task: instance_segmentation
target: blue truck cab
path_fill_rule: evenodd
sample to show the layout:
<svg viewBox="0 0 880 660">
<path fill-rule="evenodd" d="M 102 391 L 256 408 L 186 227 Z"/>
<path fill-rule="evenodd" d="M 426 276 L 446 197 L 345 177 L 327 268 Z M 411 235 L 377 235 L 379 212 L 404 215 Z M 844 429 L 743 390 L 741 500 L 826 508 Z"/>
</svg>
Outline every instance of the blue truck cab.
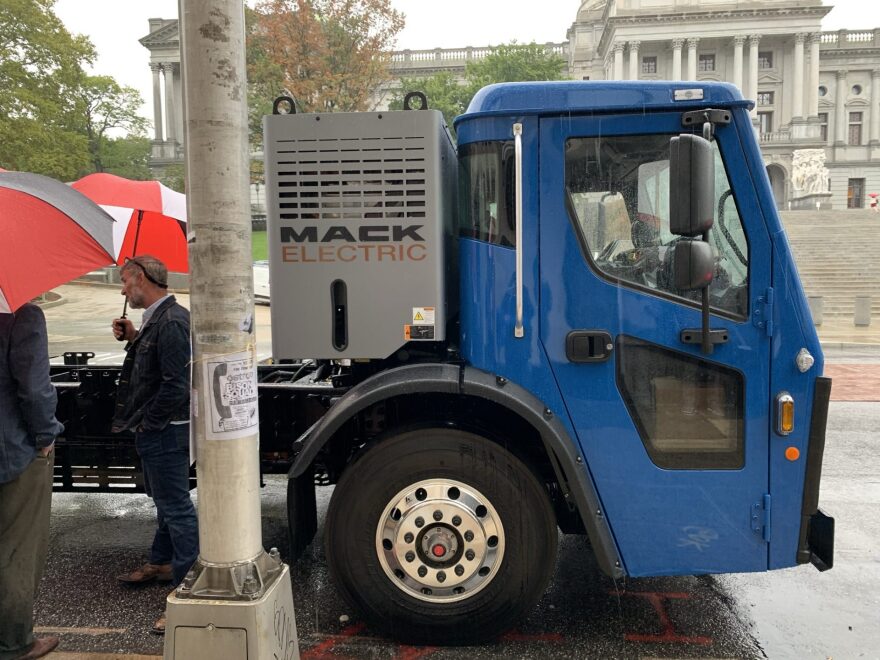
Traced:
<svg viewBox="0 0 880 660">
<path fill-rule="evenodd" d="M 788 243 L 778 216 L 749 115 L 752 105 L 732 85 L 705 83 L 558 82 L 499 85 L 483 89 L 456 123 L 461 174 L 460 227 L 462 354 L 471 365 L 519 384 L 540 398 L 563 425 L 595 496 L 593 513 L 612 537 L 606 568 L 634 576 L 761 571 L 815 560 L 822 568 L 831 562 L 816 548 L 830 545 L 829 521 L 815 511 L 830 382 L 822 378 L 822 353 Z M 708 290 L 711 329 L 720 340 L 707 356 L 694 341 L 701 329 L 701 306 L 692 291 L 677 291 L 672 272 L 675 243 L 691 239 L 670 232 L 669 141 L 683 133 L 699 131 L 711 121 L 714 175 L 709 242 L 715 253 L 715 273 Z M 514 198 L 516 153 L 521 153 L 522 223 L 517 236 Z M 522 337 L 515 336 L 518 279 L 522 279 Z M 793 405 L 793 423 L 782 430 L 783 407 Z"/>
<path fill-rule="evenodd" d="M 289 500 L 292 547 L 303 547 L 314 531 L 312 474 L 336 486 L 325 519 L 324 545 L 330 572 L 341 593 L 370 623 L 407 642 L 466 643 L 500 634 L 534 606 L 553 574 L 558 532 L 587 534 L 599 569 L 612 578 L 761 571 L 812 562 L 823 571 L 833 564 L 833 521 L 817 508 L 830 381 L 822 377 L 823 355 L 768 181 L 749 112 L 753 106 L 731 84 L 640 82 L 514 82 L 485 87 L 455 121 L 455 149 L 434 110 L 438 130 L 419 130 L 429 115 L 423 111 L 268 120 L 267 189 L 281 200 L 270 234 L 280 231 L 272 287 L 284 279 L 287 310 L 273 292 L 273 328 L 302 323 L 289 340 L 312 333 L 324 357 L 358 358 L 370 339 L 380 359 L 325 360 L 313 381 L 333 373 L 337 395 L 297 440 Z M 409 287 L 425 273 L 448 285 L 437 307 L 408 303 Z M 395 332 L 396 305 L 413 314 L 402 349 L 375 344 Z M 431 213 L 447 219 L 445 252 L 437 259 L 426 237 L 439 235 Z M 358 248 L 366 258 L 386 252 L 394 263 L 369 262 L 352 271 Z M 324 273 L 328 278 L 297 295 L 293 282 Z M 442 194 L 423 193 L 424 181 L 435 181 Z M 419 264 L 404 262 L 418 248 Z"/>
</svg>

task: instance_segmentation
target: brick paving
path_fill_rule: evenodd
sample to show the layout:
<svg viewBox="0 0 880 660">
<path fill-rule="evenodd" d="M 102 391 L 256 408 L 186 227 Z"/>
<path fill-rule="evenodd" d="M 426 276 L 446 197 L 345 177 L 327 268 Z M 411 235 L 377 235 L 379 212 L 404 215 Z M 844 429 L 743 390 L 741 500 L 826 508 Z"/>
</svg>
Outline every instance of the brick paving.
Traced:
<svg viewBox="0 0 880 660">
<path fill-rule="evenodd" d="M 880 401 L 880 364 L 825 364 L 824 374 L 832 379 L 831 401 L 860 401 L 875 402 Z"/>
</svg>

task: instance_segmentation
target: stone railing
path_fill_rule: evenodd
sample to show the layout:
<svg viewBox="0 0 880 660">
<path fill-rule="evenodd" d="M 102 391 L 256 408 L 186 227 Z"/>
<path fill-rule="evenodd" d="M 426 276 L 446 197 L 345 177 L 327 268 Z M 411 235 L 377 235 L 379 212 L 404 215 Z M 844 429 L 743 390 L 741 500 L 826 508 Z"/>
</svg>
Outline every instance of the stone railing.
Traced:
<svg viewBox="0 0 880 660">
<path fill-rule="evenodd" d="M 439 48 L 424 50 L 409 50 L 395 51 L 391 57 L 391 70 L 398 72 L 414 69 L 462 69 L 470 61 L 477 61 L 485 58 L 495 51 L 495 47 L 466 47 L 464 48 L 451 48 L 447 49 Z M 566 58 L 568 51 L 568 42 L 543 44 L 545 52 Z"/>
<path fill-rule="evenodd" d="M 867 31 L 860 31 L 840 30 L 832 32 L 822 32 L 820 38 L 820 43 L 822 47 L 835 49 L 850 48 L 880 47 L 880 28 Z"/>
<path fill-rule="evenodd" d="M 759 136 L 759 141 L 762 143 L 766 143 L 791 142 L 791 134 L 789 130 L 781 130 L 776 132 L 760 133 Z"/>
</svg>

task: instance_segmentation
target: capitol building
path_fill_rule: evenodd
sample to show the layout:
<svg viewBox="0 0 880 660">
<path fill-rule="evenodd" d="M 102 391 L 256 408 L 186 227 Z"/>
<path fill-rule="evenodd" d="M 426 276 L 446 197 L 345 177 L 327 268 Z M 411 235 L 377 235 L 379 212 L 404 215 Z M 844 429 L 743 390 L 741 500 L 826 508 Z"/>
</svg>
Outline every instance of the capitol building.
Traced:
<svg viewBox="0 0 880 660">
<path fill-rule="evenodd" d="M 785 210 L 797 191 L 791 182 L 796 151 L 824 149 L 832 209 L 866 207 L 870 192 L 880 192 L 880 29 L 822 31 L 822 18 L 833 8 L 816 0 L 586 0 L 572 3 L 573 22 L 565 30 L 563 40 L 544 45 L 549 51 L 559 54 L 567 63 L 566 77 L 579 80 L 688 80 L 732 82 L 742 90 L 745 97 L 754 100 L 753 120 L 778 206 Z M 139 41 L 149 50 L 153 81 L 154 135 L 151 164 L 158 169 L 182 160 L 182 125 L 179 40 L 176 20 L 150 19 L 149 34 Z M 463 74 L 466 63 L 490 54 L 492 45 L 478 44 L 458 48 L 399 51 L 392 56 L 392 72 L 395 78 L 428 76 L 441 71 Z M 392 81 L 387 89 L 377 91 L 378 102 L 396 84 Z"/>
</svg>

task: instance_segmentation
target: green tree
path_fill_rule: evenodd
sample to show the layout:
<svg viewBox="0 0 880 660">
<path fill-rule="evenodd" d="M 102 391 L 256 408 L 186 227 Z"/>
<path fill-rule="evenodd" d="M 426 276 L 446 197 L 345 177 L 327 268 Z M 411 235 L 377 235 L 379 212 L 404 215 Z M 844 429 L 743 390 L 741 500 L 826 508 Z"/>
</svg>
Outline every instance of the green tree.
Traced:
<svg viewBox="0 0 880 660">
<path fill-rule="evenodd" d="M 79 131 L 87 137 L 90 160 L 89 172 L 103 172 L 106 168 L 107 149 L 114 136 L 122 132 L 133 138 L 145 137 L 148 121 L 137 113 L 144 100 L 136 88 L 120 86 L 112 77 L 102 76 L 84 76 L 79 86 L 73 93 L 74 102 L 78 105 L 76 115 L 81 121 Z"/>
<path fill-rule="evenodd" d="M 464 112 L 475 94 L 484 86 L 495 83 L 546 80 L 559 80 L 564 78 L 565 60 L 557 54 L 547 51 L 545 47 L 534 43 L 521 44 L 513 43 L 495 48 L 486 58 L 467 63 L 463 77 L 460 81 L 450 72 L 441 72 L 428 77 L 401 78 L 399 91 L 393 94 L 389 105 L 390 109 L 402 109 L 404 95 L 411 91 L 424 91 L 430 108 L 440 110 L 451 129 L 454 117 Z"/>
<path fill-rule="evenodd" d="M 417 91 L 425 92 L 429 108 L 438 110 L 442 112 L 447 123 L 451 128 L 453 119 L 464 112 L 473 94 L 466 84 L 459 83 L 455 76 L 448 72 L 440 72 L 430 77 L 424 78 L 402 78 L 400 84 L 400 91 L 394 93 L 389 104 L 390 109 L 395 110 L 403 109 L 403 99 L 408 92 Z"/>
<path fill-rule="evenodd" d="M 513 43 L 496 47 L 492 53 L 480 60 L 469 62 L 465 69 L 465 77 L 473 94 L 486 85 L 497 83 L 549 80 L 559 80 L 564 78 L 565 61 L 561 56 L 547 51 L 545 47 L 534 43 L 526 44 Z"/>
<path fill-rule="evenodd" d="M 102 157 L 103 171 L 133 180 L 149 180 L 154 178 L 149 166 L 151 148 L 150 139 L 146 137 L 138 137 L 129 136 L 118 138 L 111 138 L 104 141 L 102 148 Z"/>
<path fill-rule="evenodd" d="M 158 176 L 159 181 L 170 188 L 178 192 L 185 193 L 185 166 L 181 163 L 174 163 L 165 167 Z"/>
<path fill-rule="evenodd" d="M 52 11 L 54 0 L 3 0 L 0 4 L 0 166 L 10 169 L 35 171 L 64 179 L 72 179 L 89 166 L 87 138 L 77 128 L 76 104 L 70 102 L 83 80 L 83 66 L 93 61 L 95 55 L 93 47 L 85 37 L 71 35 Z"/>
</svg>

